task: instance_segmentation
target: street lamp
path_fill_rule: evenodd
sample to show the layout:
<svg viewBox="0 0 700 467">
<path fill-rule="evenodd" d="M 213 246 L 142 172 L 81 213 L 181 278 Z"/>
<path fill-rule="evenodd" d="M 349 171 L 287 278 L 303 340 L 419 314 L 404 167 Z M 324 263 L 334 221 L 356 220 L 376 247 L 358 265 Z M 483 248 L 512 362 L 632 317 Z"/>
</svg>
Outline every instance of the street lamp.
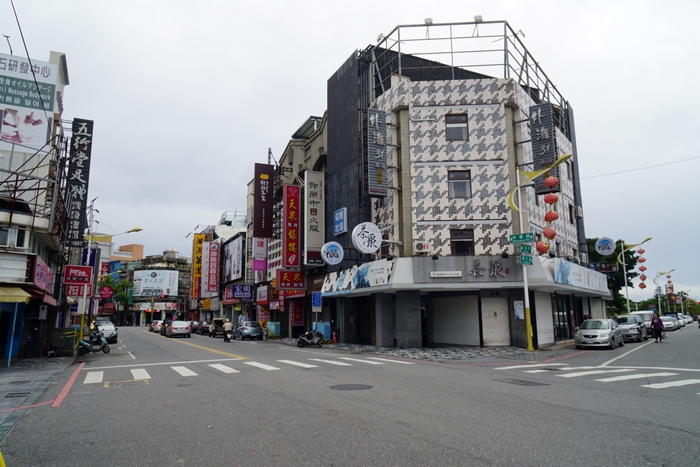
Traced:
<svg viewBox="0 0 700 467">
<path fill-rule="evenodd" d="M 624 253 L 632 248 L 636 247 L 645 243 L 652 239 L 650 236 L 641 242 L 636 244 L 624 244 L 621 239 L 622 250 L 620 254 L 618 255 L 617 260 L 618 263 L 623 265 L 623 281 L 624 279 L 626 297 L 627 313 L 628 314 L 630 313 L 630 309 L 628 292 L 626 272 L 626 266 L 624 257 Z"/>
<path fill-rule="evenodd" d="M 657 300 L 659 309 L 658 310 L 659 316 L 661 316 L 661 310 L 660 291 L 657 282 L 657 278 L 661 276 L 669 274 L 674 271 L 675 271 L 675 268 L 667 272 L 658 272 L 657 270 L 657 274 L 653 281 L 656 287 L 657 291 Z"/>
</svg>

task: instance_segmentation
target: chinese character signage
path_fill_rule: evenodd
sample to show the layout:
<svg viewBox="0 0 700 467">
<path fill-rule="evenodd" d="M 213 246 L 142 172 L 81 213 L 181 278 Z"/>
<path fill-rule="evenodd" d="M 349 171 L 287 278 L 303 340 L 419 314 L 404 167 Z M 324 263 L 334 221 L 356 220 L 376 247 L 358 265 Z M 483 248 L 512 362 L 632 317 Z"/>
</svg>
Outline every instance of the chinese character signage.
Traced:
<svg viewBox="0 0 700 467">
<path fill-rule="evenodd" d="M 274 188 L 273 184 L 274 166 L 266 164 L 262 164 L 256 163 L 254 170 L 254 202 L 253 237 L 269 238 L 273 237 L 273 198 Z"/>
<path fill-rule="evenodd" d="M 549 103 L 544 103 L 530 107 L 530 128 L 533 157 L 533 168 L 535 171 L 545 169 L 556 161 L 558 157 L 558 153 L 553 115 L 553 106 Z M 545 177 L 538 177 L 533 181 L 537 195 L 551 193 L 560 192 L 560 184 L 548 188 L 544 184 Z M 549 172 L 553 177 L 559 177 L 559 167 L 555 167 Z"/>
<path fill-rule="evenodd" d="M 347 232 L 347 209 L 348 208 L 344 207 L 334 212 L 334 235 L 339 235 Z"/>
<path fill-rule="evenodd" d="M 283 267 L 288 268 L 299 268 L 301 264 L 300 257 L 300 232 L 301 228 L 300 217 L 301 188 L 296 185 L 284 185 L 283 198 Z"/>
<path fill-rule="evenodd" d="M 140 270 L 134 271 L 133 280 L 133 297 L 159 297 L 163 295 L 170 297 L 174 297 L 178 295 L 178 283 L 179 275 L 177 270 L 169 270 L 160 269 L 156 270 Z"/>
<path fill-rule="evenodd" d="M 92 273 L 93 270 L 91 266 L 86 266 L 66 265 L 65 267 L 63 283 L 69 285 L 82 285 L 91 283 Z"/>
<path fill-rule="evenodd" d="M 381 232 L 377 226 L 370 222 L 365 222 L 358 225 L 352 230 L 351 239 L 355 247 L 360 253 L 367 254 L 374 253 L 380 248 L 382 239 Z"/>
<path fill-rule="evenodd" d="M 86 225 L 86 203 L 89 181 L 93 127 L 93 120 L 73 119 L 72 136 L 69 151 L 68 173 L 66 182 L 69 202 L 67 238 L 66 242 L 68 247 L 81 247 L 84 241 L 83 235 Z"/>
<path fill-rule="evenodd" d="M 218 292 L 219 284 L 219 242 L 204 242 L 207 246 L 208 261 L 207 280 L 207 287 L 206 291 L 211 293 Z"/>
<path fill-rule="evenodd" d="M 368 109 L 364 140 L 366 147 L 365 153 L 363 159 L 364 170 L 366 171 L 365 178 L 365 195 L 372 197 L 385 197 L 387 194 L 387 160 L 386 129 L 386 114 L 382 111 L 374 109 Z"/>
<path fill-rule="evenodd" d="M 40 289 L 46 292 L 51 293 L 53 289 L 54 279 L 54 273 L 44 261 L 38 256 L 34 256 L 34 260 L 33 283 Z"/>
<path fill-rule="evenodd" d="M 305 230 L 304 243 L 304 256 L 306 265 L 324 265 L 320 252 L 324 244 L 325 234 L 325 224 L 324 213 L 325 209 L 324 192 L 324 172 L 305 171 L 305 205 L 306 213 L 304 221 Z"/>
<path fill-rule="evenodd" d="M 304 291 L 306 288 L 306 274 L 298 270 L 278 269 L 277 272 L 277 290 L 300 290 Z"/>
<path fill-rule="evenodd" d="M 299 301 L 290 301 L 289 306 L 290 326 L 298 326 L 304 324 L 303 319 L 303 303 Z"/>
<path fill-rule="evenodd" d="M 200 297 L 199 291 L 200 283 L 200 279 L 202 275 L 203 257 L 203 245 L 205 238 L 205 234 L 194 234 L 193 244 L 192 269 L 193 286 L 191 290 L 191 297 L 196 299 Z"/>
</svg>

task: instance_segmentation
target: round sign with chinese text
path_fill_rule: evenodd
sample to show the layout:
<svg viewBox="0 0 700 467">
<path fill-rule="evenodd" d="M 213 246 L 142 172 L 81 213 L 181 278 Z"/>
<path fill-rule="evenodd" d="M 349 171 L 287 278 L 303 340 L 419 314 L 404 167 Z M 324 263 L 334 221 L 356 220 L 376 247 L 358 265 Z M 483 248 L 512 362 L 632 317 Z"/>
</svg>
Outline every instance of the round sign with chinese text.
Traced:
<svg viewBox="0 0 700 467">
<path fill-rule="evenodd" d="M 382 238 L 380 229 L 374 224 L 370 222 L 365 222 L 360 224 L 359 224 L 353 229 L 351 238 L 354 246 L 360 253 L 368 254 L 376 252 L 380 247 Z"/>
<path fill-rule="evenodd" d="M 102 286 L 104 287 L 100 287 L 99 292 L 100 297 L 104 299 L 107 299 L 112 297 L 113 295 L 113 291 L 112 287 L 108 286 Z"/>
<path fill-rule="evenodd" d="M 615 251 L 616 246 L 614 241 L 609 238 L 604 237 L 599 239 L 598 239 L 595 245 L 595 249 L 600 255 L 605 256 L 613 254 Z"/>
<path fill-rule="evenodd" d="M 341 245 L 337 242 L 329 242 L 324 244 L 321 250 L 321 255 L 323 259 L 327 264 L 332 265 L 337 265 L 343 260 L 344 256 L 344 251 Z"/>
</svg>

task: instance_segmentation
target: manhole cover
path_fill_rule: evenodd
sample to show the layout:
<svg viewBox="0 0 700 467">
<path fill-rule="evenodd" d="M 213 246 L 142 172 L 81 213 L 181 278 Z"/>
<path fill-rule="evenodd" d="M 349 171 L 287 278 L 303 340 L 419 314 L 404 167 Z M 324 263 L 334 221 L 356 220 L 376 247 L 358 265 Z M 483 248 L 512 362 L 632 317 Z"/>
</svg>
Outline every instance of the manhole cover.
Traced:
<svg viewBox="0 0 700 467">
<path fill-rule="evenodd" d="M 365 390 L 370 389 L 374 386 L 359 384 L 342 384 L 340 385 L 335 385 L 330 387 L 331 389 L 338 390 Z"/>
<path fill-rule="evenodd" d="M 14 398 L 27 397 L 31 394 L 27 392 L 25 393 L 9 393 L 5 395 L 5 398 Z"/>
<path fill-rule="evenodd" d="M 506 379 L 496 379 L 495 381 L 525 386 L 548 386 L 549 384 L 525 380 L 509 378 L 504 378 Z"/>
</svg>

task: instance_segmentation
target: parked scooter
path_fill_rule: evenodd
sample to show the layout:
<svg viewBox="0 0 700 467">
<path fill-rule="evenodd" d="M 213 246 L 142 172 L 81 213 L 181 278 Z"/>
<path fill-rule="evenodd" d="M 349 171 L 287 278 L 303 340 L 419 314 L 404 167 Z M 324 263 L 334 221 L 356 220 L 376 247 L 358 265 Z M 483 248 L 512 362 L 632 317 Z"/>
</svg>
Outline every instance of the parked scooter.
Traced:
<svg viewBox="0 0 700 467">
<path fill-rule="evenodd" d="M 302 347 L 306 347 L 310 345 L 318 345 L 319 348 L 322 347 L 321 342 L 323 335 L 319 332 L 313 329 L 309 329 L 308 331 L 300 335 L 298 339 L 297 346 L 301 348 Z"/>
<path fill-rule="evenodd" d="M 97 328 L 90 333 L 90 340 L 80 339 L 77 349 L 78 355 L 84 355 L 88 353 L 96 353 L 101 351 L 107 355 L 110 351 L 109 346 L 105 338 L 103 333 L 99 332 Z"/>
</svg>

